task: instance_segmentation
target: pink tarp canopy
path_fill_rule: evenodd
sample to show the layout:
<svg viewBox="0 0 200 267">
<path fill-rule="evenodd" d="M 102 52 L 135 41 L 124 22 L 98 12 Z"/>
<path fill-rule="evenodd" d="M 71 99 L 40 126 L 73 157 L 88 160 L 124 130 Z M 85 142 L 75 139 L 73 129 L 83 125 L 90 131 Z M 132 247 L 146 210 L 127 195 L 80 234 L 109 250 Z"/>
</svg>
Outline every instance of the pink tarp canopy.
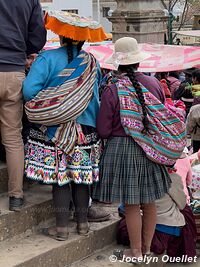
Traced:
<svg viewBox="0 0 200 267">
<path fill-rule="evenodd" d="M 47 41 L 43 49 L 45 50 L 49 50 L 59 48 L 60 46 L 60 42 L 58 41 L 54 41 L 48 40 L 50 41 Z"/>
<path fill-rule="evenodd" d="M 143 72 L 161 72 L 177 70 L 187 69 L 195 66 L 200 67 L 200 47 L 190 46 L 165 45 L 159 44 L 149 44 L 143 43 L 145 44 L 139 44 L 141 50 L 150 54 L 150 57 L 144 61 L 140 63 L 139 70 Z M 114 47 L 113 43 L 108 43 L 101 45 L 92 45 L 87 44 L 84 46 L 84 50 L 93 54 L 100 63 L 102 68 L 111 69 L 115 69 L 114 65 L 108 64 L 109 60 L 112 55 Z M 46 50 L 55 48 L 59 47 L 59 43 L 57 42 L 52 43 L 48 41 L 45 47 Z"/>
<path fill-rule="evenodd" d="M 200 47 L 188 46 L 167 45 L 157 44 L 144 44 L 139 45 L 141 50 L 152 55 L 149 58 L 142 62 L 140 64 L 139 70 L 143 72 L 161 72 L 186 69 L 199 65 L 200 65 Z M 116 69 L 113 65 L 107 63 L 113 52 L 113 43 L 108 45 L 101 46 L 89 46 L 85 48 L 86 51 L 92 53 L 97 59 L 100 63 L 101 67 L 109 69 Z"/>
</svg>

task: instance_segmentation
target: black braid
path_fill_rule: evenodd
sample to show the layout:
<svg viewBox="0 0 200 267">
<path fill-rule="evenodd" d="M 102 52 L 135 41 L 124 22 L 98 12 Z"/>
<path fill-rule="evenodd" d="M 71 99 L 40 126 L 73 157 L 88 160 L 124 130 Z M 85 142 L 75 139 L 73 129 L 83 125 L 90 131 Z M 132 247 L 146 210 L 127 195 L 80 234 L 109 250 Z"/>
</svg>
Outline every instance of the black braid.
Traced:
<svg viewBox="0 0 200 267">
<path fill-rule="evenodd" d="M 73 59 L 74 58 L 73 55 L 73 42 L 77 42 L 69 38 L 63 37 L 62 42 L 64 44 L 66 44 L 66 46 L 68 57 L 68 62 L 70 63 Z M 82 48 L 82 47 L 84 43 L 84 41 L 80 41 L 78 42 L 77 43 L 77 48 L 78 54 Z"/>
<path fill-rule="evenodd" d="M 134 88 L 135 88 L 136 92 L 138 96 L 138 99 L 141 105 L 143 114 L 143 119 L 142 121 L 144 126 L 143 133 L 149 132 L 148 131 L 148 126 L 149 122 L 147 116 L 147 111 L 146 109 L 144 96 L 142 92 L 142 89 L 139 83 L 135 77 L 135 67 L 130 65 L 123 65 L 125 66 L 120 66 L 119 69 L 124 71 L 128 74 L 127 75 L 132 83 Z"/>
<path fill-rule="evenodd" d="M 66 47 L 67 49 L 68 59 L 68 63 L 70 63 L 73 59 L 73 47 L 72 42 L 68 42 Z"/>
<path fill-rule="evenodd" d="M 79 43 L 78 41 L 77 48 L 78 52 L 80 52 L 80 50 L 81 50 L 84 43 L 84 41 L 80 41 Z"/>
</svg>

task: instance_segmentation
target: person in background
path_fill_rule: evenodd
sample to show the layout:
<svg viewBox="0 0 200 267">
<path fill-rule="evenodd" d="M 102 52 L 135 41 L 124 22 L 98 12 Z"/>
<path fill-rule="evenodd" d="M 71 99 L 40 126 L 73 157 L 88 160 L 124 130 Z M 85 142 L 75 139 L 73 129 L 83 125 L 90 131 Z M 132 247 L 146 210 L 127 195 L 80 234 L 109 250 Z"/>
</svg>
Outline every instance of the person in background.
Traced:
<svg viewBox="0 0 200 267">
<path fill-rule="evenodd" d="M 192 84 L 195 85 L 200 85 L 200 69 L 197 69 L 193 71 L 192 74 Z M 194 98 L 193 105 L 200 104 L 200 97 L 198 96 L 194 96 Z"/>
<path fill-rule="evenodd" d="M 179 79 L 181 83 L 185 81 L 185 73 L 182 71 L 180 71 L 179 74 Z"/>
<path fill-rule="evenodd" d="M 145 107 L 145 100 L 142 91 L 142 86 L 136 78 L 136 71 L 141 61 L 148 57 L 147 55 L 141 52 L 138 47 L 136 39 L 128 37 L 124 37 L 117 40 L 115 44 L 115 52 L 114 57 L 119 65 L 117 72 L 113 72 L 113 80 L 110 81 L 103 92 L 101 98 L 100 112 L 97 121 L 97 129 L 100 136 L 104 139 L 108 139 L 100 161 L 100 181 L 94 194 L 99 201 L 125 203 L 126 221 L 130 239 L 130 249 L 123 251 L 119 250 L 114 252 L 118 258 L 129 257 L 135 257 L 136 260 L 146 254 L 150 254 L 150 247 L 156 224 L 156 213 L 155 200 L 160 198 L 167 192 L 171 182 L 168 172 L 164 165 L 158 164 L 152 161 L 148 158 L 143 150 L 134 140 L 133 136 L 127 135 L 121 122 L 120 103 L 118 92 L 117 81 L 120 85 L 129 82 L 129 87 L 136 89 L 137 98 L 141 106 L 140 112 L 143 119 L 142 123 L 145 129 L 148 127 L 147 114 Z M 140 208 L 143 210 L 143 217 L 141 217 Z M 127 111 L 130 107 L 127 99 Z"/>
<path fill-rule="evenodd" d="M 191 135 L 192 146 L 193 148 L 193 153 L 195 153 L 199 151 L 200 147 L 200 125 L 199 121 L 200 117 L 200 104 L 195 104 L 197 105 L 192 106 L 189 113 L 187 117 L 186 125 L 187 129 L 187 133 L 190 135 Z"/>
<path fill-rule="evenodd" d="M 174 91 L 179 88 L 179 87 L 181 83 L 181 81 L 179 79 L 179 72 L 177 71 L 170 71 L 168 74 L 167 81 L 168 79 L 169 84 L 169 88 L 171 92 L 172 98 L 173 100 L 174 98 Z"/>
<path fill-rule="evenodd" d="M 191 137 L 193 149 L 193 153 L 198 152 L 200 148 L 200 97 L 195 96 L 194 98 L 193 105 L 191 108 L 187 118 L 187 130 L 188 134 L 191 134 Z M 193 85 L 197 85 L 200 84 L 200 70 L 198 69 L 192 72 L 192 81 Z M 190 89 L 191 92 L 191 94 L 193 90 Z"/>
<path fill-rule="evenodd" d="M 166 80 L 165 81 L 171 93 L 171 98 L 174 99 L 173 94 L 174 96 L 174 91 L 178 88 L 181 82 L 180 82 L 178 78 L 179 76 L 178 72 L 174 72 L 176 71 L 172 72 L 159 72 L 155 74 L 155 77 L 160 81 Z"/>
<path fill-rule="evenodd" d="M 173 96 L 174 100 L 179 100 L 179 99 L 183 101 L 186 107 L 186 116 L 187 116 L 189 112 L 194 100 L 191 89 L 189 87 L 192 83 L 192 73 L 195 69 L 196 68 L 191 68 L 183 71 L 185 75 L 185 80 L 180 84 L 179 88 L 178 88 L 174 91 L 174 95 Z"/>
<path fill-rule="evenodd" d="M 24 164 L 24 147 L 22 137 L 22 126 L 23 104 L 21 87 L 25 74 L 25 70 L 26 58 L 31 54 L 36 53 L 42 49 L 46 41 L 46 32 L 43 19 L 41 6 L 39 0 L 23 0 L 19 1 L 11 0 L 0 0 L 0 22 L 1 26 L 0 31 L 0 128 L 2 143 L 4 145 L 6 153 L 6 159 L 9 179 L 8 183 L 9 209 L 12 211 L 19 211 L 23 204 L 23 186 Z"/>
<path fill-rule="evenodd" d="M 27 56 L 25 68 L 26 74 L 27 75 L 29 71 L 32 64 L 36 58 L 38 54 L 34 53 L 36 54 L 31 54 Z"/>
<path fill-rule="evenodd" d="M 195 220 L 191 208 L 186 204 L 187 200 L 184 191 L 181 177 L 176 173 L 170 174 L 172 182 L 169 191 L 162 199 L 156 200 L 157 220 L 156 228 L 154 236 L 152 242 L 151 247 L 151 251 L 158 255 L 165 253 L 169 256 L 174 257 L 181 257 L 186 254 L 189 257 L 196 257 L 196 245 L 197 233 L 196 229 Z"/>
<path fill-rule="evenodd" d="M 166 99 L 165 104 L 169 103 L 169 104 L 173 105 L 172 97 L 171 92 L 169 88 L 169 83 L 165 77 L 159 80 L 164 92 Z"/>
<path fill-rule="evenodd" d="M 176 172 L 182 179 L 183 186 L 184 192 L 186 196 L 187 203 L 189 206 L 190 202 L 190 195 L 188 189 L 192 181 L 192 172 L 190 160 L 188 156 L 188 150 L 186 146 L 185 148 L 180 158 L 180 159 L 177 160 L 175 166 Z"/>
</svg>

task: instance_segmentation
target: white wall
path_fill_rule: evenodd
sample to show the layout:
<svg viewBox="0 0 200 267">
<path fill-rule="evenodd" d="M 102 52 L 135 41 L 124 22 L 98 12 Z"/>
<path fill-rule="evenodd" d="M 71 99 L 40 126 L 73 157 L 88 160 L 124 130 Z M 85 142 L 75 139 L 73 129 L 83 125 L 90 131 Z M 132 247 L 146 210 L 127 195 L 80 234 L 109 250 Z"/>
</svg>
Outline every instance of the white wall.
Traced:
<svg viewBox="0 0 200 267">
<path fill-rule="evenodd" d="M 77 9 L 79 15 L 82 15 L 87 17 L 92 16 L 92 0 L 53 0 L 52 3 L 42 3 L 42 7 L 46 7 L 50 9 L 56 10 L 69 9 Z"/>
</svg>

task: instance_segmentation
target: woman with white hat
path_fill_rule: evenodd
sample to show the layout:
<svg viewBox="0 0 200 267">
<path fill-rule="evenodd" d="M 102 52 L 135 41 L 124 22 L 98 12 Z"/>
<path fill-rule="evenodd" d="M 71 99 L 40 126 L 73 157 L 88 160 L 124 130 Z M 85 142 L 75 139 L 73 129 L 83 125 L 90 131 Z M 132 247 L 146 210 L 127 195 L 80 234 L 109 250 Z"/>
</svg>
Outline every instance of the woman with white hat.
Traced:
<svg viewBox="0 0 200 267">
<path fill-rule="evenodd" d="M 134 74 L 139 63 L 150 56 L 140 51 L 137 42 L 134 38 L 126 37 L 116 40 L 115 47 L 115 52 L 113 56 L 113 60 L 118 66 L 118 70 L 108 84 L 102 95 L 99 115 L 97 121 L 97 131 L 101 137 L 108 140 L 100 161 L 100 172 L 101 180 L 97 188 L 95 193 L 101 201 L 107 201 L 125 203 L 126 220 L 130 241 L 130 250 L 116 252 L 118 257 L 135 257 L 136 261 L 145 254 L 150 254 L 150 247 L 156 224 L 156 213 L 155 200 L 161 198 L 168 191 L 171 181 L 169 175 L 165 166 L 154 162 L 148 158 L 141 147 L 126 132 L 122 125 L 122 114 L 118 88 L 117 84 L 122 86 L 124 79 L 135 90 L 140 107 L 143 127 L 143 132 L 148 131 L 148 123 L 147 114 L 144 97 L 142 91 L 142 86 L 136 79 Z M 124 99 L 124 103 L 127 107 L 127 111 L 130 110 L 129 99 Z M 127 112 L 127 119 L 131 121 Z M 143 213 L 141 218 L 141 208 Z"/>
</svg>

